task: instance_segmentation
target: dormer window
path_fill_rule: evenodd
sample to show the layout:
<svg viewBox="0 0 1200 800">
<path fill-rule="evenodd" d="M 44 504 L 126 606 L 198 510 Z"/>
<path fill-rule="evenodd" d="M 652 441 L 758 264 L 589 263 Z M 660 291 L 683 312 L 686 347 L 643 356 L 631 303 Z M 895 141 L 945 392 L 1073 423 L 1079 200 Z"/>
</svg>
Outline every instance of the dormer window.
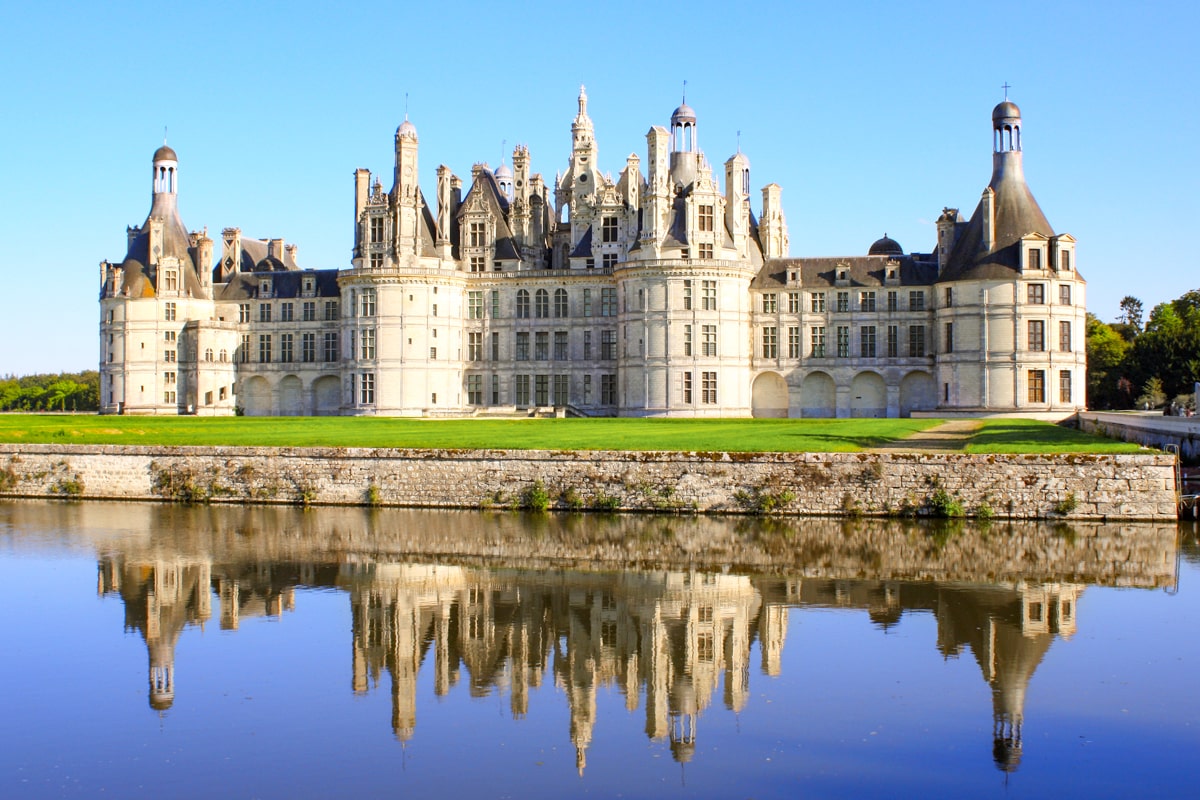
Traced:
<svg viewBox="0 0 1200 800">
<path fill-rule="evenodd" d="M 1069 271 L 1071 268 L 1071 254 L 1069 250 L 1061 250 L 1059 253 L 1059 271 Z"/>
<path fill-rule="evenodd" d="M 166 270 L 164 274 L 164 290 L 170 292 L 174 292 L 178 291 L 178 272 L 172 269 L 170 270 Z"/>
<path fill-rule="evenodd" d="M 303 284 L 303 293 L 307 296 L 311 296 L 314 292 L 314 280 L 311 278 L 305 278 Z"/>
<path fill-rule="evenodd" d="M 260 283 L 259 293 L 261 297 L 271 297 L 272 285 L 270 280 L 262 280 Z"/>
<path fill-rule="evenodd" d="M 1037 248 L 1033 248 L 1028 251 L 1027 260 L 1027 269 L 1032 270 L 1042 270 L 1042 250 Z"/>
</svg>

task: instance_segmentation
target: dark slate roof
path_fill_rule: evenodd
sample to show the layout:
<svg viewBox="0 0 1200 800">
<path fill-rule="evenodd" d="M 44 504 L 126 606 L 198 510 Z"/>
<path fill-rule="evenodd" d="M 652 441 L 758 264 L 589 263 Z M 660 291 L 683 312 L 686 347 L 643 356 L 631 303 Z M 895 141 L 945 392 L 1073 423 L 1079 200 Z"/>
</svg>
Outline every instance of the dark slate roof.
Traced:
<svg viewBox="0 0 1200 800">
<path fill-rule="evenodd" d="M 806 287 L 884 287 L 888 261 L 896 262 L 899 269 L 898 281 L 900 286 L 925 286 L 933 284 L 937 276 L 937 263 L 933 256 L 914 254 L 900 257 L 862 256 L 846 258 L 827 257 L 815 258 L 777 258 L 766 261 L 752 283 L 753 289 L 774 289 L 789 286 L 789 273 L 799 271 L 800 285 Z M 847 280 L 839 284 L 835 277 L 840 268 L 848 271 Z"/>
<path fill-rule="evenodd" d="M 686 202 L 684 193 L 679 193 L 674 199 L 667 233 L 662 243 L 663 247 L 687 247 L 688 243 L 687 228 Z"/>
<path fill-rule="evenodd" d="M 982 199 L 965 227 L 961 230 L 941 278 L 942 281 L 1012 279 L 1020 274 L 1020 239 L 1029 234 L 1040 234 L 1049 238 L 1056 235 L 1037 203 L 1024 179 L 1019 162 L 1012 168 L 1005 167 L 1004 159 L 1019 159 L 1021 154 L 1001 154 L 989 186 L 994 191 L 995 214 L 995 243 L 989 251 L 983 247 L 983 204 Z"/>
<path fill-rule="evenodd" d="M 190 237 L 171 201 L 160 195 L 156 195 L 154 204 L 146 220 L 130 242 L 122 266 L 125 272 L 125 291 L 131 296 L 154 296 L 155 290 L 150 275 L 149 235 L 151 218 L 159 217 L 163 219 L 163 237 L 161 257 L 175 257 L 180 261 L 182 274 L 181 287 L 193 297 L 204 297 L 205 293 L 198 276 Z"/>
<path fill-rule="evenodd" d="M 899 256 L 903 255 L 903 249 L 899 243 L 889 237 L 885 233 L 883 237 L 875 241 L 870 247 L 868 251 L 868 255 L 872 255 Z"/>
<path fill-rule="evenodd" d="M 460 220 L 467 212 L 468 205 L 477 197 L 482 199 L 488 210 L 489 214 L 496 222 L 495 259 L 500 260 L 520 260 L 521 257 L 515 243 L 515 236 L 509 221 L 509 202 L 500 190 L 492 172 L 486 169 L 480 169 L 476 178 L 455 213 L 455 221 Z M 427 215 L 428 220 L 432 221 L 432 217 Z M 430 227 L 431 236 L 434 228 Z M 432 248 L 432 237 L 429 246 Z"/>
<path fill-rule="evenodd" d="M 580 257 L 589 257 L 593 256 L 592 239 L 593 227 L 589 226 L 580 240 L 575 249 L 571 252 L 569 257 L 573 258 Z"/>
<path fill-rule="evenodd" d="M 302 297 L 302 282 L 305 277 L 316 277 L 315 296 L 323 298 L 337 298 L 340 294 L 337 282 L 338 271 L 334 269 L 327 270 L 290 270 L 271 274 L 272 298 L 293 299 Z M 254 299 L 258 297 L 259 281 L 266 276 L 262 274 L 238 273 L 233 276 L 228 283 L 217 287 L 217 300 L 224 301 Z"/>
</svg>

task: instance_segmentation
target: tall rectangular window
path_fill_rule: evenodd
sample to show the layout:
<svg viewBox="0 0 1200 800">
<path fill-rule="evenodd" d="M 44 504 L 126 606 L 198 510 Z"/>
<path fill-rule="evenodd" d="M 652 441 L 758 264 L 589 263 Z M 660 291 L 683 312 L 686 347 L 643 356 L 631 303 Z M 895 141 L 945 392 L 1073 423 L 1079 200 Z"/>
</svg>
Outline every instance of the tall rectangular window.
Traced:
<svg viewBox="0 0 1200 800">
<path fill-rule="evenodd" d="M 1028 270 L 1038 270 L 1042 269 L 1042 251 L 1038 248 L 1033 248 L 1028 251 L 1027 266 Z"/>
<path fill-rule="evenodd" d="M 601 288 L 601 301 L 600 316 L 605 317 L 615 317 L 617 314 L 617 301 L 616 288 Z"/>
<path fill-rule="evenodd" d="M 316 358 L 316 338 L 315 333 L 304 333 L 302 336 L 302 362 L 309 363 L 315 362 Z"/>
<path fill-rule="evenodd" d="M 876 330 L 875 326 L 862 326 L 860 329 L 860 356 L 863 358 L 876 358 Z"/>
<path fill-rule="evenodd" d="M 705 310 L 717 310 L 717 290 L 716 281 L 708 280 L 702 281 L 702 308 Z"/>
<path fill-rule="evenodd" d="M 1059 326 L 1059 350 L 1062 352 L 1072 352 L 1072 325 L 1070 321 L 1060 321 Z"/>
<path fill-rule="evenodd" d="M 887 358 L 894 358 L 898 357 L 899 347 L 898 325 L 889 325 L 887 328 Z"/>
<path fill-rule="evenodd" d="M 359 376 L 359 404 L 366 405 L 375 403 L 375 377 L 374 373 L 361 373 Z"/>
<path fill-rule="evenodd" d="M 699 230 L 703 232 L 710 232 L 714 230 L 714 206 L 710 205 L 700 205 L 698 208 L 698 218 Z"/>
<path fill-rule="evenodd" d="M 948 308 L 953 306 L 953 287 L 946 287 L 944 293 L 944 306 Z"/>
<path fill-rule="evenodd" d="M 552 401 L 555 406 L 566 406 L 569 402 L 569 376 L 565 375 L 555 375 L 553 378 L 553 396 Z"/>
<path fill-rule="evenodd" d="M 364 329 L 360 331 L 359 339 L 360 349 L 360 358 L 369 360 L 376 358 L 376 334 L 375 329 Z"/>
<path fill-rule="evenodd" d="M 683 355 L 689 357 L 693 355 L 693 332 L 691 324 L 685 324 L 684 327 L 684 343 L 683 341 L 684 350 Z"/>
<path fill-rule="evenodd" d="M 1060 402 L 1069 404 L 1072 400 L 1072 387 L 1071 372 L 1068 370 L 1063 370 L 1059 372 L 1059 384 Z"/>
<path fill-rule="evenodd" d="M 762 295 L 762 309 L 763 313 L 773 314 L 777 312 L 777 293 L 766 293 Z"/>
<path fill-rule="evenodd" d="M 323 347 L 323 361 L 328 362 L 333 362 L 339 360 L 339 337 L 337 332 L 328 332 L 324 334 Z"/>
<path fill-rule="evenodd" d="M 617 402 L 617 376 L 614 374 L 601 374 L 601 380 L 600 401 L 602 405 L 616 406 Z"/>
<path fill-rule="evenodd" d="M 491 360 L 494 362 L 500 360 L 500 336 L 499 332 L 491 332 Z"/>
<path fill-rule="evenodd" d="M 592 360 L 592 330 L 583 330 L 583 360 Z"/>
<path fill-rule="evenodd" d="M 384 218 L 377 216 L 370 219 L 370 243 L 382 243 L 384 239 Z"/>
<path fill-rule="evenodd" d="M 490 295 L 491 309 L 491 314 L 492 318 L 500 318 L 500 294 L 499 290 L 492 290 Z"/>
<path fill-rule="evenodd" d="M 836 312 L 848 312 L 850 309 L 850 301 L 849 303 L 850 293 L 847 291 L 838 291 L 836 294 Z"/>
<path fill-rule="evenodd" d="M 324 319 L 327 321 L 336 321 L 338 318 L 338 302 L 335 300 L 331 300 L 324 303 Z"/>
<path fill-rule="evenodd" d="M 241 323 L 247 323 L 251 321 L 251 307 L 249 303 L 243 303 L 238 305 L 239 311 L 238 321 Z"/>
<path fill-rule="evenodd" d="M 925 295 L 923 291 L 909 291 L 909 311 L 925 311 Z"/>
<path fill-rule="evenodd" d="M 898 291 L 887 291 L 887 312 L 896 312 L 898 309 Z"/>
<path fill-rule="evenodd" d="M 693 306 L 693 295 L 692 280 L 683 280 L 683 304 L 684 310 L 692 310 Z"/>
<path fill-rule="evenodd" d="M 613 243 L 618 241 L 618 219 L 614 216 L 606 216 L 602 218 L 602 242 L 609 243 Z"/>
<path fill-rule="evenodd" d="M 684 403 L 689 405 L 693 403 L 693 372 L 682 372 L 682 399 Z"/>
<path fill-rule="evenodd" d="M 1042 370 L 1029 370 L 1027 375 L 1028 389 L 1028 401 L 1031 403 L 1045 403 L 1045 372 Z"/>
<path fill-rule="evenodd" d="M 535 376 L 535 405 L 540 406 L 547 406 L 549 403 L 549 375 L 541 374 Z"/>
<path fill-rule="evenodd" d="M 290 333 L 281 334 L 280 349 L 280 362 L 289 363 L 294 360 L 294 335 Z"/>
<path fill-rule="evenodd" d="M 849 357 L 850 343 L 850 330 L 848 326 L 837 326 L 836 330 L 837 344 L 837 357 L 842 358 Z"/>
<path fill-rule="evenodd" d="M 519 289 L 516 294 L 515 307 L 515 316 L 519 319 L 528 319 L 530 316 L 530 296 L 528 290 L 524 289 Z"/>
<path fill-rule="evenodd" d="M 487 247 L 486 224 L 482 221 L 469 222 L 469 246 L 474 247 Z"/>
<path fill-rule="evenodd" d="M 271 322 L 272 318 L 272 307 L 270 303 L 259 303 L 259 322 Z"/>
<path fill-rule="evenodd" d="M 514 401 L 516 406 L 528 406 L 530 403 L 531 395 L 530 386 L 530 375 L 515 375 L 515 394 Z"/>
<path fill-rule="evenodd" d="M 601 331 L 601 354 L 600 356 L 602 360 L 615 360 L 617 351 L 617 332 L 614 328 Z"/>
<path fill-rule="evenodd" d="M 796 314 L 800 312 L 800 292 L 788 292 L 788 313 Z"/>
<path fill-rule="evenodd" d="M 1045 284 L 1031 284 L 1027 284 L 1027 302 L 1031 304 L 1044 304 L 1045 300 Z"/>
<path fill-rule="evenodd" d="M 1059 287 L 1060 298 L 1059 296 L 1059 303 L 1063 305 L 1072 305 L 1072 299 L 1071 286 L 1068 284 L 1061 284 Z"/>
<path fill-rule="evenodd" d="M 1045 351 L 1045 325 L 1043 320 L 1029 320 L 1027 325 L 1028 333 L 1028 350 L 1033 351 Z"/>
<path fill-rule="evenodd" d="M 584 288 L 582 291 L 583 315 L 585 317 L 592 317 L 592 293 L 590 288 Z"/>
<path fill-rule="evenodd" d="M 302 308 L 302 315 L 303 321 L 316 321 L 316 305 L 315 301 L 304 301 Z"/>
<path fill-rule="evenodd" d="M 517 332 L 515 342 L 515 360 L 520 361 L 526 361 L 530 360 L 530 337 L 528 332 Z"/>
<path fill-rule="evenodd" d="M 238 351 L 238 358 L 241 363 L 248 363 L 250 359 L 251 338 L 249 334 L 242 334 Z"/>
<path fill-rule="evenodd" d="M 483 319 L 483 292 L 480 290 L 473 290 L 468 292 L 468 319 Z"/>
<path fill-rule="evenodd" d="M 557 288 L 554 294 L 554 318 L 565 318 L 569 316 L 569 299 L 567 290 L 564 288 Z"/>
<path fill-rule="evenodd" d="M 376 307 L 376 290 L 372 289 L 363 289 L 359 294 L 359 316 L 364 317 L 371 317 L 375 315 Z"/>
<path fill-rule="evenodd" d="M 824 358 L 826 355 L 826 328 L 823 326 L 815 326 L 810 329 L 811 337 L 811 356 L 814 358 Z"/>
<path fill-rule="evenodd" d="M 702 355 L 705 357 L 717 357 L 717 329 L 716 325 L 702 325 Z"/>
<path fill-rule="evenodd" d="M 466 377 L 468 400 L 469 405 L 482 405 L 484 401 L 483 397 L 482 380 L 483 376 L 478 374 L 468 374 Z"/>
<path fill-rule="evenodd" d="M 556 331 L 554 334 L 554 360 L 567 360 L 569 356 L 568 335 L 568 331 Z"/>
<path fill-rule="evenodd" d="M 714 371 L 706 371 L 702 373 L 702 382 L 701 402 L 705 404 L 717 404 L 717 373 Z"/>
<path fill-rule="evenodd" d="M 468 361 L 481 361 L 483 357 L 483 336 L 482 332 L 468 332 Z"/>
<path fill-rule="evenodd" d="M 280 321 L 289 322 L 293 321 L 293 316 L 294 304 L 291 302 L 284 302 L 280 304 L 281 315 L 280 313 Z"/>
<path fill-rule="evenodd" d="M 872 312 L 876 311 L 876 295 L 875 291 L 862 291 L 860 294 L 860 310 L 866 312 Z"/>
<path fill-rule="evenodd" d="M 535 345 L 534 358 L 538 361 L 544 361 L 549 360 L 549 332 L 543 331 L 535 332 Z"/>
<path fill-rule="evenodd" d="M 910 325 L 908 329 L 909 335 L 909 357 L 924 357 L 926 350 L 925 325 Z"/>
<path fill-rule="evenodd" d="M 272 339 L 271 335 L 259 335 L 259 354 L 258 361 L 261 363 L 269 363 L 272 359 Z"/>
<path fill-rule="evenodd" d="M 801 357 L 801 342 L 800 327 L 796 326 L 790 326 L 787 328 L 788 340 L 788 357 L 792 359 L 797 359 Z"/>
<path fill-rule="evenodd" d="M 810 294 L 810 308 L 813 313 L 824 313 L 826 310 L 826 296 L 824 292 L 814 292 Z"/>
<path fill-rule="evenodd" d="M 948 353 L 954 353 L 954 330 L 952 321 L 944 324 L 944 331 L 943 352 Z"/>
<path fill-rule="evenodd" d="M 1069 271 L 1071 267 L 1070 251 L 1066 250 L 1061 250 L 1059 253 L 1059 269 L 1062 271 Z"/>
<path fill-rule="evenodd" d="M 774 359 L 778 357 L 778 328 L 773 326 L 768 327 L 764 327 L 762 333 L 762 355 L 764 359 Z"/>
<path fill-rule="evenodd" d="M 166 302 L 164 305 L 164 319 L 167 321 L 176 321 L 177 311 L 177 306 L 175 302 Z M 268 316 L 268 322 L 269 320 L 269 314 Z"/>
</svg>

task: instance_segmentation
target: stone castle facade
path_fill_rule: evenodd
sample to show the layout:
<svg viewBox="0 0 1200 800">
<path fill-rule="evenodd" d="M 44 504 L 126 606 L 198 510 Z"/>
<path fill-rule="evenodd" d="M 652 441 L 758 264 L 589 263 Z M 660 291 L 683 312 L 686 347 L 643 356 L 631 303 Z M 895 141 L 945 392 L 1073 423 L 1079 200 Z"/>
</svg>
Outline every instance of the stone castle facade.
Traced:
<svg viewBox="0 0 1200 800">
<path fill-rule="evenodd" d="M 764 186 L 758 213 L 751 209 L 750 161 L 739 151 L 725 162 L 724 188 L 698 145 L 698 116 L 686 103 L 648 132 L 646 161 L 631 153 L 616 179 L 602 171 L 585 91 L 580 90 L 569 164 L 551 186 L 532 169 L 528 148 L 514 148 L 511 165 L 474 165 L 468 186 L 446 166 L 438 166 L 435 203 L 427 202 L 419 186 L 419 135 L 407 118 L 395 133 L 395 167 L 390 191 L 366 170 L 356 170 L 353 258 L 347 269 L 302 270 L 294 244 L 244 237 L 236 227 L 223 230 L 219 257 L 207 232 L 187 232 L 177 210 L 179 158 L 165 145 L 154 152 L 152 207 L 143 226 L 129 229 L 125 260 L 101 263 L 101 404 L 103 413 L 182 414 L 449 416 L 546 410 L 589 416 L 901 417 L 922 412 L 1067 414 L 1085 406 L 1085 283 L 1076 270 L 1075 239 L 1052 229 L 1023 179 L 1020 110 L 1007 100 L 993 109 L 993 175 L 969 221 L 949 207 L 939 217 L 934 252 L 908 253 L 885 234 L 862 257 L 791 258 L 779 185 Z"/>
</svg>

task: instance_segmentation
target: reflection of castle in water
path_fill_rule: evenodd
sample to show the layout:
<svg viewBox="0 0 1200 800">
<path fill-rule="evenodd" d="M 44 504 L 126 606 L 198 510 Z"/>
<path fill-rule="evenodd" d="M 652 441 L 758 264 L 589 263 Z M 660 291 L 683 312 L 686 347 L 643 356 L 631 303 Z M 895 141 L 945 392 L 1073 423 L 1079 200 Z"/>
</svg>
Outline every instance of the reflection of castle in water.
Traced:
<svg viewBox="0 0 1200 800">
<path fill-rule="evenodd" d="M 444 565 L 379 563 L 359 559 L 323 564 L 242 561 L 226 564 L 198 557 L 107 557 L 99 562 L 99 592 L 119 592 L 125 604 L 126 626 L 141 632 L 149 653 L 150 706 L 165 711 L 175 699 L 174 648 L 184 627 L 209 621 L 213 593 L 217 593 L 221 628 L 235 629 L 242 617 L 279 615 L 293 609 L 296 585 L 337 587 L 350 593 L 353 631 L 352 688 L 366 694 L 388 673 L 391 682 L 392 728 L 402 742 L 413 737 L 417 720 L 417 675 L 432 653 L 434 693 L 444 695 L 460 682 L 465 667 L 470 694 L 507 693 L 514 717 L 527 714 L 530 694 L 550 677 L 563 692 L 570 707 L 570 736 L 582 771 L 596 720 L 597 691 L 616 686 L 633 712 L 644 697 L 647 736 L 668 740 L 674 757 L 684 763 L 694 755 L 699 719 L 720 691 L 724 707 L 736 712 L 747 704 L 753 646 L 757 643 L 764 674 L 779 675 L 790 607 L 862 608 L 882 628 L 896 624 L 904 613 L 933 613 L 938 621 L 938 650 L 950 657 L 969 647 L 993 692 L 994 754 L 1000 768 L 1014 770 L 1020 761 L 1025 690 L 1055 636 L 1069 637 L 1075 630 L 1075 607 L 1083 587 L 1076 584 L 973 584 L 813 578 L 786 579 L 675 571 L 608 573 L 487 569 Z"/>
</svg>

